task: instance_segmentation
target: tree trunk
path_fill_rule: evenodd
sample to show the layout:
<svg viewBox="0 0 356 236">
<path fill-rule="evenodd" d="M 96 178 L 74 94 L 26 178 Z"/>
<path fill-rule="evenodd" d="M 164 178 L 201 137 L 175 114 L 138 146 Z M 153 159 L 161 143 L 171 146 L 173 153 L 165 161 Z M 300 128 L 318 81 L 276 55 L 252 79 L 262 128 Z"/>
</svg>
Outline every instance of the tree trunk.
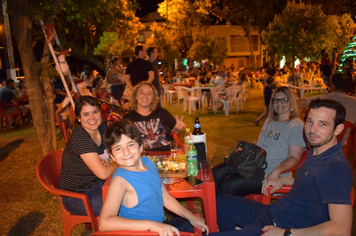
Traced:
<svg viewBox="0 0 356 236">
<path fill-rule="evenodd" d="M 15 14 L 18 12 L 16 8 L 20 8 L 15 4 L 10 4 L 11 8 L 9 10 L 10 20 L 12 24 L 12 29 L 19 52 L 25 77 L 26 86 L 28 92 L 34 126 L 37 134 L 43 155 L 44 155 L 54 150 L 51 131 L 49 132 L 50 120 L 45 100 L 46 96 L 43 86 L 40 79 L 41 65 L 36 59 L 34 55 L 32 45 L 33 41 L 32 39 L 33 21 L 28 10 L 22 9 L 21 14 Z M 23 4 L 29 6 L 24 1 Z M 47 85 L 45 89 L 49 89 Z M 14 14 L 10 13 L 11 10 Z"/>
<path fill-rule="evenodd" d="M 255 72 L 256 70 L 255 58 L 254 54 L 253 45 L 250 32 L 249 30 L 245 30 L 247 34 L 248 39 L 250 47 L 251 57 L 251 66 L 253 71 Z"/>
</svg>

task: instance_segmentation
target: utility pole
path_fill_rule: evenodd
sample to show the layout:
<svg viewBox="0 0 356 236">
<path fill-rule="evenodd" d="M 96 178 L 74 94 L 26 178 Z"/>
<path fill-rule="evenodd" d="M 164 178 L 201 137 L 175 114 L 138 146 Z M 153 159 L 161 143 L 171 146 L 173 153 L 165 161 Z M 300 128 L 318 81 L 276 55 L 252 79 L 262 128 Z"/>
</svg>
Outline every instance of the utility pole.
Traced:
<svg viewBox="0 0 356 236">
<path fill-rule="evenodd" d="M 4 21 L 4 25 L 5 45 L 5 52 L 7 60 L 6 66 L 7 65 L 6 71 L 7 77 L 8 78 L 12 78 L 15 82 L 16 80 L 15 61 L 14 60 L 13 49 L 12 44 L 10 27 L 8 14 L 7 13 L 7 0 L 2 0 L 2 6 Z"/>
</svg>

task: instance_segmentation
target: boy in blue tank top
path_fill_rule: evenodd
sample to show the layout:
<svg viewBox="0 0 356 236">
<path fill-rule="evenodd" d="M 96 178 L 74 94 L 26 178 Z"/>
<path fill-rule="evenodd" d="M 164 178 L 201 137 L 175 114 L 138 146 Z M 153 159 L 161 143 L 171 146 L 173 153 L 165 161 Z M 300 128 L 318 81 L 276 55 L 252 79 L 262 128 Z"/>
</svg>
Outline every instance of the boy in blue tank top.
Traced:
<svg viewBox="0 0 356 236">
<path fill-rule="evenodd" d="M 138 231 L 147 230 L 157 232 L 161 235 L 173 235 L 173 233 L 179 234 L 179 230 L 184 231 L 191 229 L 191 225 L 200 229 L 208 234 L 209 232 L 208 226 L 204 223 L 204 219 L 197 217 L 184 207 L 172 196 L 168 192 L 162 182 L 155 164 L 150 161 L 147 157 L 141 157 L 142 145 L 143 143 L 139 132 L 135 124 L 125 119 L 114 123 L 107 128 L 104 137 L 104 141 L 108 152 L 110 156 L 119 166 L 114 173 L 111 182 L 106 199 L 102 208 L 99 219 L 99 229 L 102 231 L 133 230 Z M 164 207 L 170 211 L 185 219 L 181 219 L 175 226 L 163 223 L 164 219 Z M 180 222 L 185 221 L 185 225 Z"/>
</svg>

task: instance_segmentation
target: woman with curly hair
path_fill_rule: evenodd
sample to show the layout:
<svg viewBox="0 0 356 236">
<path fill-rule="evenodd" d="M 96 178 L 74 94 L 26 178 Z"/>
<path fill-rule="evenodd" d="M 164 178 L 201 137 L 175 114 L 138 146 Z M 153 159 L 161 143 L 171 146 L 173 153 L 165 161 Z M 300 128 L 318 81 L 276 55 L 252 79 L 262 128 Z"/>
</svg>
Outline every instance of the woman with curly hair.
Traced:
<svg viewBox="0 0 356 236">
<path fill-rule="evenodd" d="M 131 100 L 132 102 L 132 111 L 122 117 L 133 121 L 140 131 L 143 142 L 149 145 L 148 149 L 156 151 L 161 150 L 170 150 L 169 142 L 173 139 L 170 134 L 171 132 L 180 133 L 184 129 L 185 125 L 183 121 L 183 115 L 179 120 L 177 114 L 176 119 L 165 109 L 157 106 L 159 99 L 157 91 L 151 83 L 146 82 L 142 82 L 134 87 Z"/>
</svg>

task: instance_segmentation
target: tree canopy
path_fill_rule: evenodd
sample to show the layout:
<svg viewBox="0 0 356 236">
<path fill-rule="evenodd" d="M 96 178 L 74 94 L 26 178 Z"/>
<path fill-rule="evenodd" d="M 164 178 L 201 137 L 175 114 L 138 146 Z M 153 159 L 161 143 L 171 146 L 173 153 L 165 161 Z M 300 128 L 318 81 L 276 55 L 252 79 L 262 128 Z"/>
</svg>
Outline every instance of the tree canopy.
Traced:
<svg viewBox="0 0 356 236">
<path fill-rule="evenodd" d="M 211 34 L 204 32 L 200 33 L 198 33 L 195 37 L 194 42 L 188 54 L 188 58 L 191 58 L 198 61 L 204 60 L 208 59 L 209 63 L 212 63 L 218 65 L 223 64 L 227 56 L 227 51 L 228 51 L 226 43 L 226 39 L 224 37 L 216 36 L 212 36 Z"/>
<path fill-rule="evenodd" d="M 43 154 L 45 154 L 57 148 L 55 123 L 54 114 L 54 99 L 53 88 L 51 82 L 53 78 L 47 71 L 48 66 L 51 61 L 49 57 L 50 53 L 47 45 L 44 41 L 44 36 L 38 20 L 40 19 L 47 23 L 56 21 L 56 30 L 63 49 L 72 48 L 71 55 L 90 62 L 105 70 L 103 60 L 93 55 L 94 48 L 100 43 L 100 36 L 103 36 L 104 32 L 116 32 L 118 36 L 118 40 L 124 43 L 125 47 L 130 47 L 134 45 L 138 37 L 138 31 L 143 27 L 134 13 L 137 6 L 134 0 L 127 1 L 123 0 L 101 1 L 103 0 L 68 0 L 61 2 L 61 0 L 12 0 L 8 2 L 8 12 L 11 24 L 11 30 L 18 49 L 22 63 L 22 68 L 25 76 L 25 80 L 31 106 L 31 112 L 35 128 Z M 42 46 L 42 54 L 39 61 L 35 55 L 33 47 L 37 44 Z"/>
<path fill-rule="evenodd" d="M 179 59 L 180 58 L 179 49 L 179 41 L 177 36 L 173 33 L 171 29 L 166 29 L 168 28 L 164 25 L 160 26 L 155 22 L 151 25 L 150 29 L 152 30 L 152 36 L 145 42 L 150 46 L 156 47 L 159 54 L 159 58 L 162 59 L 167 59 L 168 61 L 168 71 L 170 71 L 170 66 L 174 63 L 175 59 Z"/>
<path fill-rule="evenodd" d="M 108 45 L 104 46 L 105 38 L 110 35 L 111 39 L 113 35 L 107 33 L 117 33 L 117 45 L 123 42 L 124 48 L 132 48 L 136 45 L 140 30 L 144 29 L 143 25 L 135 15 L 135 11 L 139 5 L 133 0 L 114 0 L 110 1 L 94 0 L 67 0 L 62 2 L 57 12 L 55 20 L 56 22 L 56 29 L 61 42 L 65 48 L 72 48 L 71 55 L 90 62 L 105 72 L 105 67 L 102 60 L 98 57 L 94 55 L 94 50 L 97 46 L 100 48 L 106 48 L 111 47 Z"/>
<path fill-rule="evenodd" d="M 192 26 L 200 27 L 210 23 L 208 16 L 208 12 L 202 6 L 205 4 L 209 4 L 209 1 L 205 0 L 198 1 L 182 0 L 166 0 L 163 2 L 158 4 L 158 13 L 167 20 L 167 28 L 171 30 L 178 38 L 180 45 L 180 52 L 182 57 L 186 57 L 187 53 L 192 45 L 193 44 L 192 31 Z"/>
<path fill-rule="evenodd" d="M 353 28 L 353 22 L 349 15 L 344 15 L 340 17 L 334 16 L 328 16 L 323 13 L 319 5 L 315 5 L 293 2 L 288 2 L 286 7 L 281 14 L 276 15 L 262 35 L 267 46 L 270 50 L 281 56 L 284 56 L 288 59 L 292 59 L 293 61 L 297 58 L 301 60 L 312 57 L 316 58 L 320 58 L 320 50 L 327 47 L 334 47 L 338 44 L 345 44 L 344 46 L 338 45 L 343 48 L 347 42 L 346 37 Z M 338 42 L 333 41 L 338 40 Z"/>
</svg>

